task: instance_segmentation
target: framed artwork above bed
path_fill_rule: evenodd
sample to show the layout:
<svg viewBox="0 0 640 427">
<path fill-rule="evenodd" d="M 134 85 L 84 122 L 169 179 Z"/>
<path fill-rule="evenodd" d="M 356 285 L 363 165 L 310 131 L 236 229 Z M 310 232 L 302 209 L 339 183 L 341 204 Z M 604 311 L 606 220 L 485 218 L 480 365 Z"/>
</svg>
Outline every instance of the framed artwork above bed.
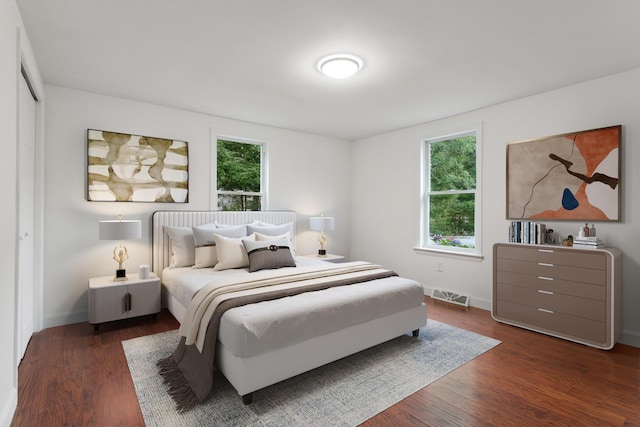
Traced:
<svg viewBox="0 0 640 427">
<path fill-rule="evenodd" d="M 87 200 L 94 201 L 188 203 L 188 159 L 188 143 L 184 141 L 89 129 L 87 133 Z"/>
<path fill-rule="evenodd" d="M 507 144 L 507 196 L 506 215 L 508 219 L 594 221 L 621 221 L 620 159 L 621 137 L 621 125 L 582 131 L 546 137 L 534 140 Z"/>
</svg>

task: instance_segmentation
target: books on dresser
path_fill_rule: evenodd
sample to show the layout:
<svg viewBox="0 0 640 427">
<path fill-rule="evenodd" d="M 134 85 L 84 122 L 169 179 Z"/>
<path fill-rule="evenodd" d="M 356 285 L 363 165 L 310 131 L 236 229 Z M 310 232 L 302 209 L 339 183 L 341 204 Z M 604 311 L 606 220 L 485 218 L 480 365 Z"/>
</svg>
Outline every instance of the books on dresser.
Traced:
<svg viewBox="0 0 640 427">
<path fill-rule="evenodd" d="M 573 248 L 586 249 L 596 249 L 605 247 L 604 242 L 600 239 L 594 236 L 595 237 L 582 237 L 574 238 L 573 243 Z"/>
</svg>

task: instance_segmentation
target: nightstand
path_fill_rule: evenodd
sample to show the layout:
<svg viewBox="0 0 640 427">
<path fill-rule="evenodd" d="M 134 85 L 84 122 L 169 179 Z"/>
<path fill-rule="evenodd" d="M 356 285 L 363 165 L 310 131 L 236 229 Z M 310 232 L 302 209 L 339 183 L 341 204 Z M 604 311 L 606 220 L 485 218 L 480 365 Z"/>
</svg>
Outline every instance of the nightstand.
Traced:
<svg viewBox="0 0 640 427">
<path fill-rule="evenodd" d="M 98 332 L 100 323 L 140 316 L 151 314 L 155 317 L 161 309 L 161 294 L 160 279 L 151 272 L 148 279 L 140 279 L 138 273 L 128 274 L 128 281 L 114 281 L 114 276 L 105 276 L 90 278 L 88 294 L 89 323 L 94 325 L 94 329 Z"/>
<path fill-rule="evenodd" d="M 301 255 L 301 257 L 309 259 L 312 259 L 324 261 L 335 263 L 340 263 L 345 262 L 345 257 L 341 255 L 328 254 L 325 256 L 319 256 L 316 254 L 312 254 L 310 255 Z"/>
</svg>

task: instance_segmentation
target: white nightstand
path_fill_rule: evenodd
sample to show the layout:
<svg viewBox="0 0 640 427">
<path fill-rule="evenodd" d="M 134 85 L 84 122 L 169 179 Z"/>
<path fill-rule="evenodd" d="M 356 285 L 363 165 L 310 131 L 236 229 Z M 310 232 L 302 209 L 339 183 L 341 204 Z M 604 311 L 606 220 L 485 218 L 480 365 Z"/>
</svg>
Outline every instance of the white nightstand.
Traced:
<svg viewBox="0 0 640 427">
<path fill-rule="evenodd" d="M 328 254 L 325 256 L 319 256 L 316 254 L 312 254 L 310 255 L 301 255 L 303 258 L 319 260 L 335 263 L 340 263 L 345 262 L 345 257 L 341 255 Z"/>
<path fill-rule="evenodd" d="M 88 295 L 89 317 L 89 323 L 94 325 L 96 331 L 98 331 L 100 323 L 151 314 L 155 316 L 161 309 L 161 296 L 160 279 L 151 272 L 148 279 L 140 279 L 138 273 L 128 274 L 128 281 L 114 281 L 114 276 L 105 276 L 90 278 Z"/>
</svg>

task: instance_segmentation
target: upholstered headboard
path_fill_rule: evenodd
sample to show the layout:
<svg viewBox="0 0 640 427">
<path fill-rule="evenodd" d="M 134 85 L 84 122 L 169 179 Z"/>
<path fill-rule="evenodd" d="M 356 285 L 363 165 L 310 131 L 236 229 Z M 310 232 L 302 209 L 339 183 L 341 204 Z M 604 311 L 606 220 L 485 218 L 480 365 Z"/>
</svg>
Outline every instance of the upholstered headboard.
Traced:
<svg viewBox="0 0 640 427">
<path fill-rule="evenodd" d="M 152 269 L 160 278 L 164 268 L 170 264 L 171 255 L 170 240 L 164 229 L 164 226 L 181 227 L 191 227 L 217 221 L 224 224 L 233 225 L 241 225 L 250 223 L 255 220 L 262 221 L 266 223 L 277 225 L 292 223 L 293 231 L 292 239 L 295 246 L 296 224 L 296 213 L 292 211 L 155 211 L 152 217 L 152 245 L 153 249 L 152 260 Z"/>
</svg>

